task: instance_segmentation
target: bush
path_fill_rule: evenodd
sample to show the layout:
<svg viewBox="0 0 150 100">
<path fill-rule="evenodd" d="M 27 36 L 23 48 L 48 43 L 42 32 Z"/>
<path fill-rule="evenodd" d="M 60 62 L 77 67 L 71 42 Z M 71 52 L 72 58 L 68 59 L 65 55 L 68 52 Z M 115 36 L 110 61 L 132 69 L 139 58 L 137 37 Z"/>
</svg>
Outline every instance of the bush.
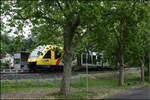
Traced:
<svg viewBox="0 0 150 100">
<path fill-rule="evenodd" d="M 149 65 L 147 64 L 145 68 L 145 80 L 148 81 L 149 73 Z"/>
<path fill-rule="evenodd" d="M 10 63 L 11 65 L 10 61 L 6 61 L 4 62 L 0 61 L 0 66 L 1 64 L 0 69 L 9 69 L 10 67 Z"/>
</svg>

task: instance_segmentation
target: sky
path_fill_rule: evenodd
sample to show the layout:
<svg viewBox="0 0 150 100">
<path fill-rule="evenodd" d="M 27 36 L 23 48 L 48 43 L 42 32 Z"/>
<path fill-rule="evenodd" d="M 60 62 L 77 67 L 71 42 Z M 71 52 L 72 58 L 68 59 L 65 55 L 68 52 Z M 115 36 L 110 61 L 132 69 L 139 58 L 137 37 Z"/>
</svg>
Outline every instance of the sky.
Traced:
<svg viewBox="0 0 150 100">
<path fill-rule="evenodd" d="M 15 27 L 11 27 L 7 25 L 5 25 L 5 26 L 4 30 L 3 32 L 1 29 L 1 34 L 5 34 L 5 32 L 4 31 L 8 31 L 8 30 L 12 29 L 12 30 L 9 34 L 8 32 L 8 36 L 12 37 L 16 37 L 18 35 L 14 34 L 14 33 L 17 28 Z M 25 37 L 26 39 L 30 33 L 31 34 L 30 28 L 31 29 L 29 26 L 25 26 L 24 28 L 23 26 L 23 33 L 22 33 Z M 11 19 L 11 17 L 9 16 L 1 16 L 1 21 L 5 24 L 8 24 L 7 20 Z"/>
</svg>

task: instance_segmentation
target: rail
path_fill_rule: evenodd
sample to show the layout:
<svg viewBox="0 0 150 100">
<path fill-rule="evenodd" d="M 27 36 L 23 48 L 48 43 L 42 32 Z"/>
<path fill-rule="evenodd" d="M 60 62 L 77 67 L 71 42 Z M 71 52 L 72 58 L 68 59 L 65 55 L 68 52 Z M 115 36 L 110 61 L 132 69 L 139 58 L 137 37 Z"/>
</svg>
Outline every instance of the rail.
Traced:
<svg viewBox="0 0 150 100">
<path fill-rule="evenodd" d="M 18 69 L 1 69 L 0 72 L 1 74 L 6 73 L 15 73 L 28 72 L 28 70 Z"/>
</svg>

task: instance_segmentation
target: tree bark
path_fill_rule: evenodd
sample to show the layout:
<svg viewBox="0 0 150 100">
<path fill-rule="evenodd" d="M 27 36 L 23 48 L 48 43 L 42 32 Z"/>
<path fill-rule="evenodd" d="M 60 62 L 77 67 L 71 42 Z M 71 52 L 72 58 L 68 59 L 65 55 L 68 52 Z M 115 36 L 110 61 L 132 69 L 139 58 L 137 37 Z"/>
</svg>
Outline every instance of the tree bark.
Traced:
<svg viewBox="0 0 150 100">
<path fill-rule="evenodd" d="M 120 73 L 119 84 L 120 86 L 124 85 L 124 68 L 122 66 L 120 69 Z"/>
<path fill-rule="evenodd" d="M 120 71 L 119 80 L 119 84 L 120 86 L 124 85 L 124 60 L 123 55 L 120 55 L 119 63 L 120 65 Z"/>
<path fill-rule="evenodd" d="M 144 63 L 142 63 L 141 70 L 141 81 L 145 82 L 144 81 Z"/>
<path fill-rule="evenodd" d="M 77 16 L 75 20 L 70 20 L 70 16 L 69 18 L 70 15 L 67 15 L 69 16 L 65 18 L 67 18 L 66 21 L 66 22 L 63 28 L 64 30 L 63 36 L 64 40 L 64 54 L 65 52 L 64 59 L 64 64 L 63 73 L 61 86 L 60 91 L 61 93 L 67 96 L 70 95 L 70 82 L 71 78 L 72 66 L 72 58 L 75 46 L 73 44 L 73 40 L 75 33 L 75 31 L 80 23 L 80 16 Z"/>
<path fill-rule="evenodd" d="M 73 50 L 70 50 L 70 52 L 65 52 L 64 59 L 64 65 L 63 74 L 61 86 L 60 92 L 65 95 L 66 95 L 66 96 L 70 94 L 70 85 L 71 75 L 72 67 L 71 69 L 72 64 L 72 60 Z"/>
<path fill-rule="evenodd" d="M 144 56 L 143 59 L 139 59 L 141 63 L 141 81 L 144 81 L 145 76 L 144 73 Z"/>
<path fill-rule="evenodd" d="M 72 45 L 73 38 L 73 34 L 70 26 L 70 23 L 67 23 L 64 27 L 64 36 L 63 34 L 64 40 L 64 64 L 63 73 L 61 86 L 60 91 L 61 93 L 67 96 L 70 95 L 70 83 L 71 77 L 72 65 L 72 61 L 73 51 L 74 49 Z"/>
</svg>

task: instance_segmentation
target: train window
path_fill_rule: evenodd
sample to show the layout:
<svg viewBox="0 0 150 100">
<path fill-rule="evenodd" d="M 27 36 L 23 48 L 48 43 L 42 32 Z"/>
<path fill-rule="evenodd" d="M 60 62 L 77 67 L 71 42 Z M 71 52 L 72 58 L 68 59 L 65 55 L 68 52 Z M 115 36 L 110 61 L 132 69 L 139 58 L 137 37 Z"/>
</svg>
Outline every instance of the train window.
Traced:
<svg viewBox="0 0 150 100">
<path fill-rule="evenodd" d="M 90 64 L 92 63 L 91 56 L 92 55 L 88 55 L 87 63 Z M 86 61 L 86 54 L 83 54 L 83 62 L 85 65 Z"/>
<path fill-rule="evenodd" d="M 30 58 L 38 58 L 39 57 L 39 53 L 37 52 L 42 52 L 44 50 L 45 46 L 39 46 L 35 49 L 34 49 L 30 55 Z"/>
<path fill-rule="evenodd" d="M 61 53 L 57 50 L 55 52 L 55 59 L 59 59 L 61 57 Z"/>
<path fill-rule="evenodd" d="M 91 55 L 88 55 L 88 64 L 92 64 L 92 62 Z"/>
<path fill-rule="evenodd" d="M 83 63 L 86 63 L 86 54 L 83 54 Z"/>
<path fill-rule="evenodd" d="M 51 58 L 51 51 L 49 50 L 45 55 L 43 58 Z"/>
<path fill-rule="evenodd" d="M 93 55 L 93 64 L 96 64 L 96 57 L 97 56 Z"/>
</svg>

